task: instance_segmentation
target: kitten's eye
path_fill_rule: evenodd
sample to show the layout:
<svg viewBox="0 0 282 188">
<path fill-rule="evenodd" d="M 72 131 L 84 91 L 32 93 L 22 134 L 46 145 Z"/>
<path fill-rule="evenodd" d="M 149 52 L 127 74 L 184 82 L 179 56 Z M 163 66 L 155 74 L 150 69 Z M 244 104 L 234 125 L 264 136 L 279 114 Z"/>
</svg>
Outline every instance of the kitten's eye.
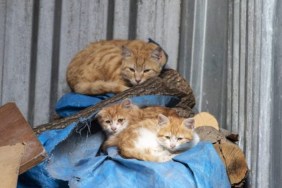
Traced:
<svg viewBox="0 0 282 188">
<path fill-rule="evenodd" d="M 104 122 L 108 123 L 106 124 L 108 124 L 112 121 L 108 120 Z"/>
<path fill-rule="evenodd" d="M 152 70 L 150 70 L 150 69 L 146 69 L 142 72 L 147 73 Z"/>
<path fill-rule="evenodd" d="M 132 72 L 135 72 L 135 69 L 131 68 L 128 69 Z"/>
<path fill-rule="evenodd" d="M 170 136 L 165 136 L 166 139 L 170 139 Z"/>
<path fill-rule="evenodd" d="M 179 141 L 183 140 L 183 138 L 179 137 L 176 139 Z"/>
<path fill-rule="evenodd" d="M 118 119 L 118 122 L 121 123 L 122 123 L 124 119 Z"/>
</svg>

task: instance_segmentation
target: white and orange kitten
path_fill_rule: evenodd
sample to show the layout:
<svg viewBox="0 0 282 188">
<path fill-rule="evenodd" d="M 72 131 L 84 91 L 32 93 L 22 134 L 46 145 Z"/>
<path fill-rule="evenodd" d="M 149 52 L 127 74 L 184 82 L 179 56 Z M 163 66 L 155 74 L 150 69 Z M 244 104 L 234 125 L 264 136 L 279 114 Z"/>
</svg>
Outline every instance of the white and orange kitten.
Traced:
<svg viewBox="0 0 282 188">
<path fill-rule="evenodd" d="M 104 131 L 107 135 L 108 136 L 110 136 L 114 134 L 118 134 L 120 132 L 130 124 L 134 123 L 138 118 L 139 114 L 139 107 L 136 105 L 132 103 L 130 99 L 126 99 L 121 102 L 121 103 L 109 106 L 108 107 L 104 107 L 96 116 L 100 125 Z"/>
<path fill-rule="evenodd" d="M 173 154 L 176 154 L 189 149 L 196 145 L 199 142 L 200 138 L 196 132 L 194 132 L 194 125 L 195 123 L 193 118 L 181 119 L 183 118 L 170 118 L 160 114 L 159 119 L 159 123 L 161 127 L 157 134 L 159 144 L 161 145 Z"/>
<path fill-rule="evenodd" d="M 119 151 L 120 155 L 126 158 L 133 158 L 141 160 L 159 162 L 165 162 L 170 160 L 176 155 L 196 145 L 200 140 L 198 135 L 194 131 L 194 121 L 192 118 L 184 119 L 180 117 L 174 116 L 168 117 L 160 114 L 157 119 L 146 119 L 136 124 L 129 126 L 119 133 L 114 135 L 106 140 L 103 146 L 103 150 L 109 147 L 113 146 L 117 146 Z"/>
</svg>

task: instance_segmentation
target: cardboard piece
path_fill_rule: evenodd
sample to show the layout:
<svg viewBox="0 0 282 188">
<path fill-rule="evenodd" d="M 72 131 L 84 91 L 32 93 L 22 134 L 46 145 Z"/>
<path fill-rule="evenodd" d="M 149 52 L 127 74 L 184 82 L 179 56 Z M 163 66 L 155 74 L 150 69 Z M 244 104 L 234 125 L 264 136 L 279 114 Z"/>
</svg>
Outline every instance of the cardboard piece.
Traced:
<svg viewBox="0 0 282 188">
<path fill-rule="evenodd" d="M 19 172 L 20 174 L 24 172 L 42 161 L 46 156 L 45 150 L 37 138 L 31 127 L 25 119 L 20 111 L 17 107 L 15 103 L 8 103 L 1 107 L 0 108 L 0 147 L 2 146 L 13 145 L 17 143 L 25 143 L 25 151 L 22 158 Z"/>
<path fill-rule="evenodd" d="M 199 113 L 194 116 L 195 124 L 195 128 L 203 126 L 209 126 L 215 128 L 217 130 L 219 130 L 219 126 L 218 122 L 214 116 L 207 112 L 201 112 Z"/>
<path fill-rule="evenodd" d="M 22 157 L 24 153 L 25 144 L 19 143 L 18 144 L 11 146 L 4 146 L 0 147 L 0 187 L 10 188 L 14 188 L 17 186 L 17 182 L 20 165 Z"/>
</svg>

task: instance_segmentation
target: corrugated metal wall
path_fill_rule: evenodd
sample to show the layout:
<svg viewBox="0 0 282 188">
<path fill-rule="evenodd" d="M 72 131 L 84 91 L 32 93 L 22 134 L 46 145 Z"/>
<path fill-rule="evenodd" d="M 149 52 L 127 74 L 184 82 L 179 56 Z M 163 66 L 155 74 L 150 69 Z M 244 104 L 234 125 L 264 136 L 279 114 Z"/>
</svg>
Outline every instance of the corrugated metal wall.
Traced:
<svg viewBox="0 0 282 188">
<path fill-rule="evenodd" d="M 274 0 L 136 0 L 26 0 L 0 0 L 0 104 L 10 101 L 15 101 L 25 116 L 33 126 L 48 122 L 52 118 L 54 106 L 59 97 L 69 90 L 65 80 L 66 67 L 75 53 L 84 47 L 90 42 L 102 39 L 120 38 L 125 39 L 146 39 L 150 37 L 160 43 L 169 55 L 169 66 L 178 70 L 191 84 L 196 96 L 198 111 L 208 111 L 216 116 L 222 127 L 238 132 L 241 138 L 239 144 L 244 151 L 251 170 L 248 187 L 279 187 L 282 182 L 282 148 L 281 87 L 281 79 L 282 67 L 280 62 L 282 57 L 281 14 L 282 2 Z"/>
</svg>

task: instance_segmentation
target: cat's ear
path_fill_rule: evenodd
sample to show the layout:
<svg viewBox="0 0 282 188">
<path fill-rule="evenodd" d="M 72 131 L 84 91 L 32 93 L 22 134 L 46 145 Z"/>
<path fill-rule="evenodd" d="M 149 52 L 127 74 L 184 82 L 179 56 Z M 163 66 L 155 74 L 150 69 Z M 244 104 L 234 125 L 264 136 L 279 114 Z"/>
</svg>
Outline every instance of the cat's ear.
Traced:
<svg viewBox="0 0 282 188">
<path fill-rule="evenodd" d="M 192 118 L 186 118 L 188 119 L 184 119 L 183 122 L 184 126 L 188 128 L 189 129 L 194 129 L 195 125 L 195 120 Z"/>
<path fill-rule="evenodd" d="M 158 62 L 163 58 L 163 52 L 162 48 L 158 46 L 157 48 L 153 50 L 151 54 L 151 58 L 152 58 Z"/>
<path fill-rule="evenodd" d="M 101 109 L 95 116 L 95 118 L 101 118 L 104 112 L 104 109 Z"/>
<path fill-rule="evenodd" d="M 167 124 L 168 122 L 169 124 L 169 120 L 168 117 L 164 116 L 166 115 L 160 114 L 158 116 L 158 124 L 159 126 L 163 126 Z"/>
<path fill-rule="evenodd" d="M 121 103 L 124 109 L 125 108 L 131 108 L 133 104 L 131 100 L 129 98 L 125 98 L 127 99 L 124 99 Z"/>
<path fill-rule="evenodd" d="M 124 46 L 121 47 L 123 59 L 124 58 L 130 57 L 132 53 L 130 49 L 128 47 Z"/>
</svg>

